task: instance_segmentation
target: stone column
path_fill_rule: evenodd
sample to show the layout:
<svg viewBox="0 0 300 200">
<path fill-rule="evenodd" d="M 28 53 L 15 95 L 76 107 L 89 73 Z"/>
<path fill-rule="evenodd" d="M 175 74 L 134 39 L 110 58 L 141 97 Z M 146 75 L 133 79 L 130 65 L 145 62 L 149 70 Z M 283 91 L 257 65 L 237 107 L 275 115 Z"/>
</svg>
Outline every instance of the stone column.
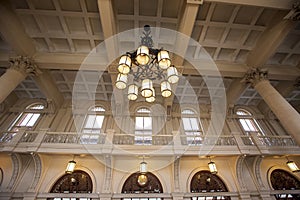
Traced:
<svg viewBox="0 0 300 200">
<path fill-rule="evenodd" d="M 36 75 L 39 71 L 37 67 L 32 61 L 32 60 L 27 57 L 19 56 L 20 57 L 16 57 L 9 60 L 10 64 L 10 68 L 8 68 L 4 74 L 0 77 L 0 103 L 2 103 L 13 90 L 30 74 Z"/>
<path fill-rule="evenodd" d="M 300 145 L 300 114 L 286 101 L 276 89 L 272 86 L 267 78 L 267 71 L 263 71 L 259 69 L 252 69 L 245 75 L 244 80 L 247 83 L 251 83 L 252 85 L 261 96 L 270 108 L 280 121 L 283 126 L 288 133 L 294 138 L 298 145 Z"/>
</svg>

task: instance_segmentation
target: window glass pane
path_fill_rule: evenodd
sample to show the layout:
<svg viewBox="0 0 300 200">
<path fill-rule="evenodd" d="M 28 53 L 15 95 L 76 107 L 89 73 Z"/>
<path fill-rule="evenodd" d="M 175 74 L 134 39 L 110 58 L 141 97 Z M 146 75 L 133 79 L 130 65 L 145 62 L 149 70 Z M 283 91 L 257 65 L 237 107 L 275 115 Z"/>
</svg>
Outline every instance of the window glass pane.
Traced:
<svg viewBox="0 0 300 200">
<path fill-rule="evenodd" d="M 90 110 L 90 111 L 103 112 L 106 110 L 102 107 L 100 106 L 94 106 L 96 107 L 92 107 Z"/>
<path fill-rule="evenodd" d="M 136 117 L 135 128 L 141 130 L 139 129 L 144 129 L 143 117 Z"/>
<path fill-rule="evenodd" d="M 245 119 L 239 119 L 240 122 L 245 132 L 246 131 L 251 131 L 246 122 L 245 123 Z"/>
<path fill-rule="evenodd" d="M 150 110 L 146 108 L 142 108 L 138 110 L 137 109 L 137 113 L 150 113 Z"/>
<path fill-rule="evenodd" d="M 199 130 L 198 121 L 198 119 L 196 118 L 190 118 L 191 126 L 192 126 L 192 130 Z"/>
<path fill-rule="evenodd" d="M 183 114 L 195 114 L 194 111 L 193 111 L 189 109 L 185 109 L 187 110 L 183 110 L 182 113 Z"/>
<path fill-rule="evenodd" d="M 100 129 L 102 127 L 104 116 L 96 116 L 96 121 L 93 128 L 99 128 Z"/>
<path fill-rule="evenodd" d="M 88 115 L 87 118 L 85 128 L 93 128 L 96 116 L 94 115 Z"/>
<path fill-rule="evenodd" d="M 192 130 L 192 128 L 189 118 L 182 118 L 184 129 L 184 130 L 189 131 L 187 130 Z"/>
<path fill-rule="evenodd" d="M 149 130 L 150 129 L 151 131 L 152 127 L 152 117 L 144 117 L 144 129 L 148 129 Z"/>
<path fill-rule="evenodd" d="M 253 120 L 247 119 L 245 120 L 251 132 L 252 131 L 258 131 L 255 126 L 253 122 Z"/>
<path fill-rule="evenodd" d="M 33 114 L 33 115 L 29 121 L 26 126 L 33 127 L 31 126 L 35 126 L 34 125 L 38 119 L 40 115 L 41 114 Z"/>
<path fill-rule="evenodd" d="M 31 105 L 27 107 L 26 108 L 26 109 L 37 110 L 43 110 L 44 109 L 44 105 L 40 104 L 33 104 L 35 105 Z"/>
<path fill-rule="evenodd" d="M 27 114 L 23 114 L 25 115 L 23 116 L 18 124 L 20 126 L 26 126 L 26 125 L 31 118 L 33 114 L 31 113 L 25 113 Z"/>
</svg>

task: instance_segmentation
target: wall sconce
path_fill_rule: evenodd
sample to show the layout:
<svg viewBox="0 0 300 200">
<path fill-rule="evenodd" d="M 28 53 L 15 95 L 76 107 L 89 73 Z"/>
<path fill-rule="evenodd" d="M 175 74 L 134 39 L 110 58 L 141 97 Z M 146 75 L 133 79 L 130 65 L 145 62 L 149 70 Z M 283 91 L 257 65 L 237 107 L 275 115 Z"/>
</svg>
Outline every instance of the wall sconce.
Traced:
<svg viewBox="0 0 300 200">
<path fill-rule="evenodd" d="M 212 174 L 217 174 L 217 170 L 215 162 L 212 162 L 210 157 L 209 156 L 210 162 L 208 164 L 209 169 Z"/>
<path fill-rule="evenodd" d="M 291 161 L 287 158 L 289 157 L 286 157 L 288 161 L 286 162 L 288 163 L 286 163 L 290 170 L 295 173 L 296 172 L 300 172 L 300 170 L 294 161 Z"/>
<path fill-rule="evenodd" d="M 69 161 L 65 171 L 65 173 L 70 174 L 72 174 L 74 171 L 76 164 L 76 163 L 74 160 L 75 155 L 73 158 L 73 160 Z"/>
</svg>

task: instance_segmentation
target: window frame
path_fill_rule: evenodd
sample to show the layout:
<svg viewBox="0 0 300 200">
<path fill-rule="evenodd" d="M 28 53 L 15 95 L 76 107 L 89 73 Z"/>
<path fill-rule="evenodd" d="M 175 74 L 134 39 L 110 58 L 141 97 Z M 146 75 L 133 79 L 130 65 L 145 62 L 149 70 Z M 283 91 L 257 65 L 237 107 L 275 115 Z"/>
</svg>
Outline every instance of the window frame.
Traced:
<svg viewBox="0 0 300 200">
<path fill-rule="evenodd" d="M 256 120 L 253 114 L 249 111 L 243 108 L 238 108 L 235 112 L 239 126 L 245 135 L 249 135 L 249 133 L 257 133 L 259 137 L 260 136 L 264 136 L 266 135 L 263 129 Z M 242 114 L 243 113 L 245 114 Z"/>
<path fill-rule="evenodd" d="M 137 145 L 152 145 L 153 141 L 153 117 L 151 116 L 151 112 L 152 113 L 150 109 L 146 107 L 141 107 L 136 110 L 134 118 L 135 125 L 134 126 L 134 144 Z M 143 124 L 144 125 L 140 128 L 137 127 L 137 120 L 138 118 L 142 120 Z M 145 128 L 145 120 L 150 120 L 150 128 Z"/>
<path fill-rule="evenodd" d="M 106 124 L 106 109 L 101 105 L 97 105 L 90 107 L 87 112 L 85 116 L 83 124 L 81 129 L 81 133 L 84 134 L 100 134 L 104 132 L 104 128 Z M 95 127 L 96 121 L 97 121 L 97 117 L 101 117 L 101 125 L 99 128 Z M 94 117 L 93 116 L 95 117 L 92 123 L 92 126 L 90 127 L 86 127 L 87 124 L 90 117 Z M 101 110 L 96 110 L 98 108 Z M 98 131 L 100 132 L 97 132 Z"/>
<path fill-rule="evenodd" d="M 40 102 L 36 102 L 29 105 L 24 109 L 24 111 L 19 114 L 11 124 L 8 129 L 8 131 L 15 132 L 19 132 L 20 129 L 25 128 L 27 129 L 25 130 L 34 130 L 40 121 L 43 115 L 45 110 L 45 106 L 44 104 Z M 37 116 L 36 119 L 31 119 L 35 116 Z M 30 119 L 26 118 L 30 115 L 32 115 L 28 118 Z M 23 124 L 24 122 L 25 120 L 25 124 Z"/>
<path fill-rule="evenodd" d="M 202 143 L 202 138 L 200 137 L 204 136 L 204 131 L 203 126 L 200 119 L 198 115 L 194 110 L 189 108 L 186 108 L 181 111 L 181 122 L 182 124 L 181 129 L 185 136 L 185 141 L 187 144 L 188 145 L 201 145 Z M 185 126 L 185 121 L 188 120 L 189 125 L 191 129 L 187 129 Z M 192 121 L 195 121 L 193 122 L 198 124 L 196 126 L 197 129 L 193 129 L 193 125 L 194 126 Z"/>
</svg>

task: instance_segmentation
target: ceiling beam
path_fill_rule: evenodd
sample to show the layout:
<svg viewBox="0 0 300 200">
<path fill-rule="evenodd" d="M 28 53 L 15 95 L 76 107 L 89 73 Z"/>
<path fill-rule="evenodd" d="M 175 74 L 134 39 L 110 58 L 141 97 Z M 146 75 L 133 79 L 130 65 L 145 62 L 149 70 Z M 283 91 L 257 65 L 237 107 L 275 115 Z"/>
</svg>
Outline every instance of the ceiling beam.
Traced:
<svg viewBox="0 0 300 200">
<path fill-rule="evenodd" d="M 52 99 L 55 104 L 56 108 L 58 108 L 63 104 L 64 100 L 64 98 L 60 91 L 58 90 L 57 86 L 52 78 L 52 77 L 48 71 L 49 70 L 42 69 L 44 70 L 41 70 L 42 73 L 36 76 L 34 76 L 34 79 L 37 84 L 37 85 L 42 92 L 46 97 L 48 99 Z"/>
<path fill-rule="evenodd" d="M 291 9 L 293 4 L 297 2 L 297 0 L 252 0 L 248 1 L 242 0 L 204 0 L 204 2 L 212 2 L 223 3 L 236 4 L 248 6 L 254 6 L 271 8 L 278 9 L 282 9 L 286 10 Z"/>
<path fill-rule="evenodd" d="M 8 3 L 8 1 L 0 1 L 0 27 L 1 27 L 0 31 L 3 38 L 12 48 L 17 54 L 25 56 L 33 56 L 36 52 L 35 46 L 33 41 L 26 33 L 21 22 L 13 11 Z"/>
<path fill-rule="evenodd" d="M 182 66 L 184 63 L 184 55 L 186 54 L 188 46 L 190 40 L 198 12 L 199 6 L 199 4 L 190 3 L 186 3 L 183 7 L 181 17 L 178 18 L 182 20 L 179 23 L 178 32 L 179 32 L 185 35 L 185 37 L 182 37 L 182 36 L 178 34 L 175 42 L 175 48 L 179 54 L 178 56 L 173 56 L 173 58 L 172 63 L 176 66 Z M 165 106 L 172 106 L 175 95 L 174 94 L 168 98 L 165 98 L 164 101 Z M 177 84 L 176 84 L 172 86 L 172 90 L 176 92 Z M 179 73 L 183 73 L 183 69 L 177 68 Z"/>
<path fill-rule="evenodd" d="M 112 0 L 98 0 L 97 2 L 98 4 L 100 19 L 102 27 L 106 49 L 108 61 L 109 63 L 114 61 L 119 56 L 118 52 L 119 52 L 117 43 L 116 38 L 117 37 L 112 37 L 117 34 L 117 30 L 116 23 L 117 25 L 115 14 L 113 9 Z M 110 74 L 112 82 L 113 88 L 114 88 L 113 93 L 116 105 L 117 104 L 122 104 L 123 102 L 123 98 L 122 91 L 119 91 L 115 86 L 115 82 L 117 78 L 117 74 L 114 69 L 110 70 L 115 65 L 111 65 L 111 66 L 105 66 L 105 70 L 109 67 L 108 72 Z M 99 65 L 102 62 L 98 62 L 98 67 Z"/>
<path fill-rule="evenodd" d="M 283 41 L 291 30 L 293 30 L 295 26 L 297 23 L 297 21 L 287 19 L 285 20 L 283 19 L 286 14 L 286 12 L 281 12 L 277 14 L 275 20 L 274 18 L 275 23 L 266 29 L 262 34 L 258 40 L 255 47 L 250 52 L 247 58 L 247 65 L 252 68 L 260 68 L 267 63 L 267 62 L 276 52 L 279 46 Z"/>
<path fill-rule="evenodd" d="M 41 69 L 50 69 L 73 70 L 79 70 L 96 71 L 100 70 L 104 71 L 108 71 L 108 67 L 113 74 L 117 74 L 116 68 L 114 64 L 108 66 L 107 61 L 103 61 L 104 57 L 102 57 L 98 54 L 78 54 L 74 53 L 70 54 L 64 53 L 37 53 L 34 58 L 35 62 L 39 67 Z M 217 61 L 213 62 L 201 60 L 193 61 L 193 63 L 200 69 L 196 69 L 189 63 L 184 63 L 184 67 L 182 66 L 177 66 L 179 70 L 183 69 L 182 74 L 186 75 L 188 74 L 211 75 L 215 74 L 215 70 L 211 69 L 217 69 L 223 77 L 227 77 L 240 78 L 244 76 L 248 69 L 249 69 L 246 64 L 235 63 L 224 61 Z M 297 66 L 279 65 L 264 65 L 263 68 L 268 68 L 269 73 L 268 75 L 270 79 L 275 80 L 294 80 L 300 76 L 300 70 Z M 0 52 L 0 65 L 4 67 L 9 66 L 8 59 L 11 55 L 8 53 Z"/>
</svg>

